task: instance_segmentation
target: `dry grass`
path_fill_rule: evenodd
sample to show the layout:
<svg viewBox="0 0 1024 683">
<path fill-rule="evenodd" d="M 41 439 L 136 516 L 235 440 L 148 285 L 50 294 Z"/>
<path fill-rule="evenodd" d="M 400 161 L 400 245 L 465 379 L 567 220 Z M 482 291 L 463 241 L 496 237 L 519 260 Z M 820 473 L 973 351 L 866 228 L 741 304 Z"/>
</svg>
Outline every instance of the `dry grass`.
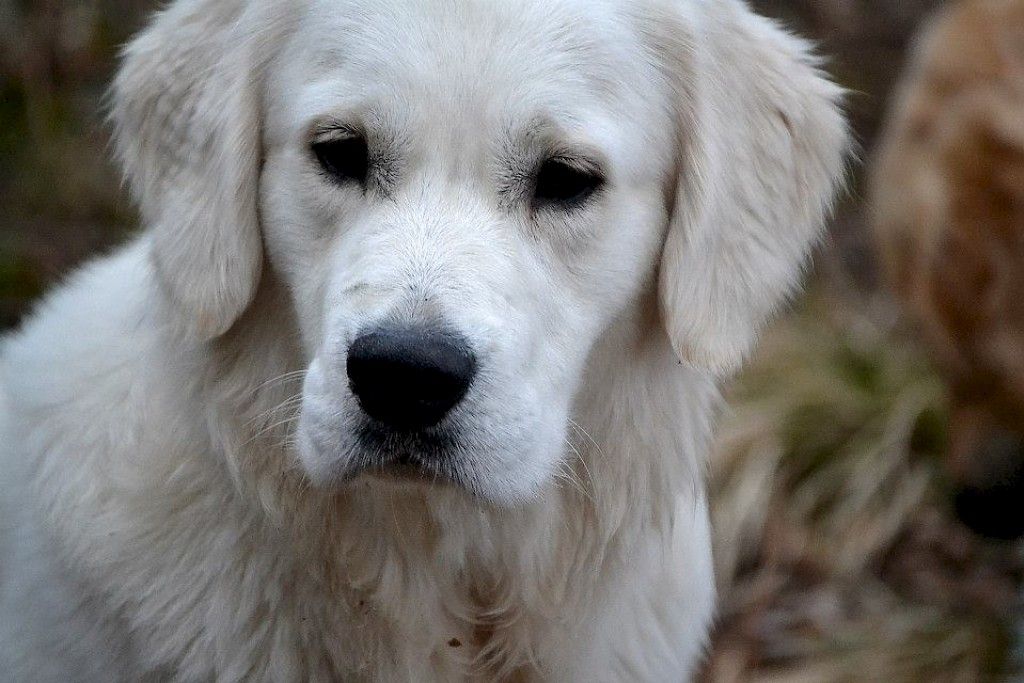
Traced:
<svg viewBox="0 0 1024 683">
<path fill-rule="evenodd" d="M 707 681 L 971 681 L 1000 679 L 1013 669 L 1012 645 L 1022 559 L 1020 548 L 987 544 L 975 538 L 952 519 L 939 458 L 944 445 L 945 390 L 916 349 L 897 332 L 893 314 L 882 305 L 869 312 L 840 304 L 819 290 L 799 312 L 765 338 L 759 358 L 733 388 L 711 472 L 718 572 L 722 597 L 721 624 L 706 675 Z"/>
</svg>

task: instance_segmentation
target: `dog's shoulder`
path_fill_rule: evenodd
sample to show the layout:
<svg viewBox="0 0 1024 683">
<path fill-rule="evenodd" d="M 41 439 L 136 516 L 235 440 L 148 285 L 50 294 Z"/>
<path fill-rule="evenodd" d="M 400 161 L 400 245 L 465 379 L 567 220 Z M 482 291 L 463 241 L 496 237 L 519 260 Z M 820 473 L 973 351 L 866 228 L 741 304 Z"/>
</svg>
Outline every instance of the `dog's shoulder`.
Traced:
<svg viewBox="0 0 1024 683">
<path fill-rule="evenodd" d="M 209 447 L 196 436 L 200 423 L 183 390 L 195 369 L 187 364 L 195 349 L 180 348 L 150 261 L 144 237 L 84 266 L 43 300 L 20 328 L 3 341 L 0 352 L 0 540 L 0 671 L 29 671 L 31 680 L 139 680 L 138 675 L 115 675 L 116 670 L 135 671 L 121 606 L 140 597 L 165 558 L 175 556 L 165 545 L 200 527 L 199 516 L 182 515 L 181 527 L 167 524 L 168 532 L 157 539 L 160 523 L 191 494 L 167 483 L 171 474 L 210 459 L 178 457 L 173 445 L 196 454 Z M 166 586 L 164 592 L 150 590 L 152 600 L 172 602 L 171 593 L 180 598 L 188 586 Z M 187 482 L 201 482 L 203 474 L 192 470 L 180 476 Z M 3 627 L 17 623 L 18 631 Z"/>
<path fill-rule="evenodd" d="M 43 300 L 20 329 L 5 339 L 0 350 L 0 386 L 3 438 L 0 444 L 0 463 L 6 473 L 2 489 L 32 488 L 33 504 L 48 504 L 50 519 L 63 519 L 74 526 L 85 511 L 83 505 L 99 481 L 111 479 L 101 473 L 123 471 L 123 464 L 135 461 L 144 442 L 154 451 L 150 416 L 160 415 L 160 404 L 166 404 L 173 389 L 167 378 L 173 376 L 174 359 L 168 346 L 161 297 L 157 296 L 145 241 L 137 241 L 82 267 Z"/>
<path fill-rule="evenodd" d="M 153 296 L 154 285 L 144 241 L 136 241 L 110 255 L 90 262 L 71 276 L 40 303 L 21 328 L 5 339 L 0 351 L 0 382 L 6 395 L 8 419 L 16 424 L 20 419 L 86 410 L 86 405 L 105 409 L 93 413 L 93 420 L 125 400 L 124 393 L 147 361 L 145 356 L 154 352 L 160 333 L 160 298 Z"/>
<path fill-rule="evenodd" d="M 117 422 L 125 423 L 126 404 L 130 403 L 132 378 L 146 361 L 139 351 L 153 335 L 153 327 L 139 320 L 147 314 L 150 284 L 144 244 L 137 242 L 83 267 L 40 303 L 21 328 L 0 341 L 0 495 L 0 609 L 0 669 L 16 679 L 107 681 L 124 667 L 121 650 L 106 645 L 121 636 L 112 614 L 100 614 L 69 565 L 67 526 L 88 525 L 90 520 L 66 512 L 80 509 L 95 479 L 90 470 L 110 454 L 97 441 Z"/>
</svg>

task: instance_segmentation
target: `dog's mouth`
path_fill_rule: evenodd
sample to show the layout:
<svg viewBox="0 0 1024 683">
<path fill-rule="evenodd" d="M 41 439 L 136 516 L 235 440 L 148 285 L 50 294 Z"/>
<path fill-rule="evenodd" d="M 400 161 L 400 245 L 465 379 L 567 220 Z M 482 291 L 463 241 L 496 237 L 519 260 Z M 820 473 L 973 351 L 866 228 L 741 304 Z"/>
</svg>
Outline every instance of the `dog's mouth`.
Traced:
<svg viewBox="0 0 1024 683">
<path fill-rule="evenodd" d="M 396 432 L 371 424 L 364 424 L 358 435 L 359 444 L 364 455 L 350 474 L 353 478 L 363 474 L 376 479 L 392 482 L 448 485 L 459 482 L 457 456 L 460 449 L 456 440 L 445 431 L 433 430 L 426 432 Z"/>
</svg>

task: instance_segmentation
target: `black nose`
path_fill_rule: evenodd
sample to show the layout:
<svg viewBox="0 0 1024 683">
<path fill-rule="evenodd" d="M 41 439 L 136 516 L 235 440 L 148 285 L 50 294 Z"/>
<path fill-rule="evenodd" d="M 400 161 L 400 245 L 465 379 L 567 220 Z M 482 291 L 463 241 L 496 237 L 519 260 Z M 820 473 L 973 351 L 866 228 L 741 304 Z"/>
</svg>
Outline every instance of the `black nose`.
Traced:
<svg viewBox="0 0 1024 683">
<path fill-rule="evenodd" d="M 347 359 L 347 372 L 352 390 L 364 411 L 371 417 L 395 430 L 418 431 L 438 424 L 465 396 L 476 373 L 476 360 L 465 340 L 451 332 L 418 327 L 380 329 L 360 336 L 351 344 Z"/>
</svg>

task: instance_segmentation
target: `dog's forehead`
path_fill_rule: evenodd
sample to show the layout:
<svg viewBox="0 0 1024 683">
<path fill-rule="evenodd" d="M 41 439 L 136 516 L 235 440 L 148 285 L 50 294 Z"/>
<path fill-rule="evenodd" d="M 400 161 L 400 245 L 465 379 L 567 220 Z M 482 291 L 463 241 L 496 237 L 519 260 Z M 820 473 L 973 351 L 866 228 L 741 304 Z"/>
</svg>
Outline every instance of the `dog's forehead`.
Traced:
<svg viewBox="0 0 1024 683">
<path fill-rule="evenodd" d="M 616 6 L 600 0 L 585 4 L 577 0 L 412 0 L 309 0 L 303 31 L 307 46 L 318 56 L 318 66 L 328 69 L 354 61 L 363 62 L 362 66 L 390 66 L 396 71 L 412 71 L 419 80 L 432 73 L 451 78 L 488 76 L 494 78 L 512 72 L 531 73 L 543 68 L 554 75 L 571 67 L 583 77 L 594 75 L 615 60 L 612 53 L 626 42 Z"/>
<path fill-rule="evenodd" d="M 474 109 L 479 118 L 482 109 L 522 113 L 526 118 L 543 109 L 581 110 L 598 102 L 606 108 L 634 104 L 644 62 L 641 42 L 617 2 L 567 0 L 389 0 L 309 0 L 292 44 L 286 87 L 299 89 L 307 100 L 306 107 L 328 106 L 343 107 L 337 100 L 399 99 L 448 117 Z"/>
</svg>

